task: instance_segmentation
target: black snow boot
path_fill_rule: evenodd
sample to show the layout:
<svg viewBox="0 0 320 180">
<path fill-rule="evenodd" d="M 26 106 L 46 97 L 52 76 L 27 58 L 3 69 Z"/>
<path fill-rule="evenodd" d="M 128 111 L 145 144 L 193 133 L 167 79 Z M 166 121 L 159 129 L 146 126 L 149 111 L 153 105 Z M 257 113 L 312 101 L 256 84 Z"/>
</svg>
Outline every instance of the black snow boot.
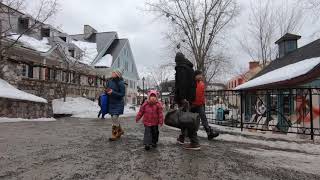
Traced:
<svg viewBox="0 0 320 180">
<path fill-rule="evenodd" d="M 219 136 L 219 133 L 215 131 L 214 132 L 211 128 L 207 131 L 208 139 L 209 140 L 213 140 L 211 139 L 215 138 Z"/>
<path fill-rule="evenodd" d="M 148 151 L 151 149 L 150 145 L 145 145 L 145 150 Z"/>
</svg>

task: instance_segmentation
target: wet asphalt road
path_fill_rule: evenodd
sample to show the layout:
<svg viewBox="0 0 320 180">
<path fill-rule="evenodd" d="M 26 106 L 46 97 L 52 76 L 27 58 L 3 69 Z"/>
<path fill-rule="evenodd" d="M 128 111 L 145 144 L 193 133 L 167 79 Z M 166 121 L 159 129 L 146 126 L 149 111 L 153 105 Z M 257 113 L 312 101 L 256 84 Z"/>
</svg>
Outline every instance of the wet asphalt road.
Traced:
<svg viewBox="0 0 320 180">
<path fill-rule="evenodd" d="M 137 125 L 132 118 L 122 119 L 126 134 L 119 142 L 109 142 L 108 139 L 111 132 L 111 120 L 83 119 L 66 118 L 53 122 L 34 122 L 0 123 L 0 179 L 124 179 L 202 179 L 251 179 L 255 180 L 262 179 L 320 179 L 320 174 L 306 172 L 274 166 L 267 166 L 259 163 L 255 156 L 244 153 L 239 153 L 236 149 L 266 148 L 257 145 L 222 141 L 222 140 L 209 141 L 201 139 L 202 151 L 187 151 L 175 143 L 179 132 L 163 127 L 160 131 L 160 142 L 158 148 L 146 153 L 142 145 L 143 128 L 141 124 Z"/>
</svg>

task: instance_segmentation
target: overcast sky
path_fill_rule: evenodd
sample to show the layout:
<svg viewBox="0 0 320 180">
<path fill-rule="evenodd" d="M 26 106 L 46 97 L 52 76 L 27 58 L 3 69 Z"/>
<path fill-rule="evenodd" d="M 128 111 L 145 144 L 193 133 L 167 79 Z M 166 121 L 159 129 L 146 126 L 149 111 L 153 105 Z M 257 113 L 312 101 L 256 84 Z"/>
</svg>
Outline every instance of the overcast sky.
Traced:
<svg viewBox="0 0 320 180">
<path fill-rule="evenodd" d="M 129 38 L 137 65 L 149 67 L 164 62 L 171 60 L 166 54 L 165 48 L 167 43 L 163 37 L 163 33 L 166 29 L 165 24 L 154 20 L 153 16 L 143 11 L 145 0 L 60 0 L 60 10 L 56 15 L 53 23 L 67 33 L 72 34 L 82 33 L 84 24 L 88 24 L 95 28 L 100 32 L 109 31 L 117 31 L 120 38 Z M 235 39 L 245 27 L 248 20 L 249 5 L 249 0 L 238 0 L 241 8 L 241 14 L 234 23 L 232 30 L 229 32 L 227 40 L 228 48 L 232 52 L 231 56 L 235 64 L 245 66 L 250 59 L 246 54 L 239 49 L 237 41 Z M 309 17 L 299 33 L 303 37 L 300 41 L 300 46 L 316 39 L 312 34 L 315 28 L 320 29 L 319 26 L 314 24 Z M 32 2 L 36 2 L 38 0 L 31 0 Z"/>
</svg>

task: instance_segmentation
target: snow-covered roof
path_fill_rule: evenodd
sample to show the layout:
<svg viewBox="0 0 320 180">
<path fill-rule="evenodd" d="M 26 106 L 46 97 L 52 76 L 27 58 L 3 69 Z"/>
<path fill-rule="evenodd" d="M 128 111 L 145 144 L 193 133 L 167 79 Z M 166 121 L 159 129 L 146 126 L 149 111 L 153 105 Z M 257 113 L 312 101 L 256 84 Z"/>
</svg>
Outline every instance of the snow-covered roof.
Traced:
<svg viewBox="0 0 320 180">
<path fill-rule="evenodd" d="M 238 90 L 251 88 L 260 86 L 274 83 L 292 79 L 306 74 L 318 65 L 320 64 L 320 57 L 316 57 L 318 58 L 313 58 L 304 60 L 293 64 L 288 65 L 278 69 L 274 70 L 256 78 L 245 83 L 235 88 L 235 90 Z"/>
<path fill-rule="evenodd" d="M 84 53 L 82 58 L 81 56 L 81 62 L 87 64 L 91 64 L 98 54 L 97 48 L 97 44 L 95 43 L 88 42 L 82 41 L 72 41 L 72 43 L 79 47 Z"/>
<path fill-rule="evenodd" d="M 98 60 L 98 62 L 94 64 L 94 66 L 105 67 L 111 67 L 113 62 L 113 58 L 112 55 L 108 54 L 102 57 L 102 58 Z"/>
<path fill-rule="evenodd" d="M 18 89 L 14 87 L 4 80 L 2 79 L 0 79 L 0 97 L 4 98 L 21 100 L 30 101 L 34 102 L 47 103 L 47 100 L 43 98 L 33 95 L 34 94 L 27 93 Z"/>
<path fill-rule="evenodd" d="M 42 52 L 46 52 L 50 50 L 53 47 L 51 46 L 50 46 L 47 38 L 43 38 L 42 40 L 39 40 L 35 38 L 25 35 L 20 36 L 19 34 L 16 34 L 8 36 L 8 38 L 15 41 L 19 38 L 18 42 L 19 42 L 24 46 L 31 49 Z"/>
</svg>

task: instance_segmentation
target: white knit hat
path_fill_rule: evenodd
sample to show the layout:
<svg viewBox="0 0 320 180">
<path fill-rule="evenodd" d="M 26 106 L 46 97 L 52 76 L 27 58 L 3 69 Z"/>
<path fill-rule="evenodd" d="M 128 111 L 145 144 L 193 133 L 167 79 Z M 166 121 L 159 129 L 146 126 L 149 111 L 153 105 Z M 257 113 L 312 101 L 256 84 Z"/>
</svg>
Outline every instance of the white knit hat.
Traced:
<svg viewBox="0 0 320 180">
<path fill-rule="evenodd" d="M 123 69 L 119 68 L 114 69 L 112 72 L 115 73 L 118 77 L 122 77 L 123 73 Z"/>
</svg>

